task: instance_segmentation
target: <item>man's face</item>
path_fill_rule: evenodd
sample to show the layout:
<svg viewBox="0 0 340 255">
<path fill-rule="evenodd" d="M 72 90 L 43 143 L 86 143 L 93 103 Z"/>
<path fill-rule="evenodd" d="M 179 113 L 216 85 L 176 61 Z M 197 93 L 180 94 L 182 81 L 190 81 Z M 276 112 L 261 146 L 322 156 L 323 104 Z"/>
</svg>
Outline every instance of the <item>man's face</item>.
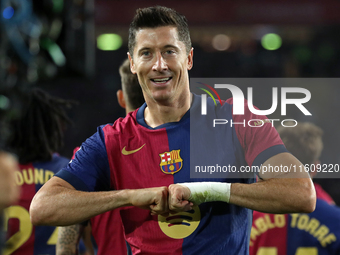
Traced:
<svg viewBox="0 0 340 255">
<path fill-rule="evenodd" d="M 180 100 L 181 96 L 185 90 L 189 90 L 189 85 L 188 70 L 192 69 L 193 59 L 193 50 L 187 55 L 184 43 L 178 39 L 177 28 L 170 26 L 162 26 L 164 27 L 140 29 L 136 34 L 136 43 L 133 54 L 133 58 L 129 55 L 132 73 L 136 73 L 137 75 L 147 101 L 150 99 L 157 102 L 161 102 L 165 103 Z"/>
</svg>

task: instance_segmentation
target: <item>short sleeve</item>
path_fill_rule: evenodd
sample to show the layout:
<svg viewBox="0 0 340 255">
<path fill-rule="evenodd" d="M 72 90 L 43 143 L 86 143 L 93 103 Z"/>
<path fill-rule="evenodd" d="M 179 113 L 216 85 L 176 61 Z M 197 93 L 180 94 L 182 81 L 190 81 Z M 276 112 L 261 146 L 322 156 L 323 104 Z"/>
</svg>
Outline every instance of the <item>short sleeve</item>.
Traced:
<svg viewBox="0 0 340 255">
<path fill-rule="evenodd" d="M 110 169 L 108 161 L 106 148 L 105 143 L 104 133 L 102 127 L 99 127 L 96 133 L 85 141 L 81 146 L 75 153 L 73 158 L 68 165 L 58 172 L 55 176 L 63 179 L 71 184 L 75 188 L 78 190 L 87 191 L 103 191 L 110 190 Z"/>
<path fill-rule="evenodd" d="M 279 135 L 274 126 L 274 122 L 266 117 L 267 116 L 253 114 L 248 108 L 247 102 L 245 99 L 244 111 L 244 115 L 233 115 L 233 120 L 235 129 L 238 139 L 240 142 L 245 154 L 245 160 L 249 166 L 259 166 L 271 157 L 283 152 L 288 152 L 283 143 Z M 232 104 L 232 99 L 228 99 L 227 103 Z"/>
</svg>

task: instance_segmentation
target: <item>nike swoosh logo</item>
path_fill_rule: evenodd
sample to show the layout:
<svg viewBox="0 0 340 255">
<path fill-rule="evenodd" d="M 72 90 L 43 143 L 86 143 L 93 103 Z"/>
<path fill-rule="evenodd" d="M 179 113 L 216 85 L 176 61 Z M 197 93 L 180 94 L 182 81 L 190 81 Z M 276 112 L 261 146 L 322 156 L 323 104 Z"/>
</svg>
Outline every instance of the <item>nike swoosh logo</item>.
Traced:
<svg viewBox="0 0 340 255">
<path fill-rule="evenodd" d="M 122 154 L 125 155 L 129 155 L 137 152 L 143 148 L 145 144 L 144 144 L 139 148 L 134 150 L 128 151 L 124 148 L 126 148 L 126 145 L 122 150 Z"/>
</svg>

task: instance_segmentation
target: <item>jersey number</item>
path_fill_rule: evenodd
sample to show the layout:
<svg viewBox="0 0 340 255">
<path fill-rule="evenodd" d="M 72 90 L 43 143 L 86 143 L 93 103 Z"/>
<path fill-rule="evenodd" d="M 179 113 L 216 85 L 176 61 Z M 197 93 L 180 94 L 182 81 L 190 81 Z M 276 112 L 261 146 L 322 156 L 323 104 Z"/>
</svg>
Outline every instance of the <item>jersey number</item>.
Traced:
<svg viewBox="0 0 340 255">
<path fill-rule="evenodd" d="M 8 228 L 8 219 L 14 218 L 19 220 L 19 230 L 9 238 L 6 242 L 6 246 L 3 251 L 3 255 L 7 255 L 11 254 L 26 242 L 30 237 L 32 233 L 33 227 L 30 220 L 29 212 L 23 207 L 16 205 L 17 206 L 12 206 L 6 209 L 5 210 L 5 221 L 4 228 L 6 232 Z M 57 241 L 58 232 L 58 228 L 56 228 L 47 242 L 48 245 L 56 245 Z"/>
<path fill-rule="evenodd" d="M 300 247 L 296 249 L 295 255 L 318 255 L 318 251 L 316 247 Z M 257 252 L 256 255 L 277 255 L 278 253 L 278 251 L 276 247 L 260 247 Z"/>
</svg>

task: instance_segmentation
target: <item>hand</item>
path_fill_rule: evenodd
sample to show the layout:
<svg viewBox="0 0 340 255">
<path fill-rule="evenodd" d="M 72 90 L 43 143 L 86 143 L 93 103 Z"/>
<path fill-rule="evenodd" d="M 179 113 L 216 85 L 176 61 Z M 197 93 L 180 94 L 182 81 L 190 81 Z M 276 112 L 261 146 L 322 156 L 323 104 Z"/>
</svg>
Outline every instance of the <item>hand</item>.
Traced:
<svg viewBox="0 0 340 255">
<path fill-rule="evenodd" d="M 0 152 L 0 210 L 1 210 L 15 202 L 16 202 L 19 197 L 20 192 L 19 188 L 16 184 L 15 179 L 15 171 L 19 169 L 18 164 L 16 160 L 11 154 L 4 152 Z"/>
<path fill-rule="evenodd" d="M 164 214 L 164 215 L 168 214 L 169 210 L 168 203 L 168 188 L 164 186 L 164 187 L 149 188 L 133 190 L 131 194 L 131 204 L 140 208 L 150 210 L 152 215 Z"/>
<path fill-rule="evenodd" d="M 192 210 L 193 204 L 193 203 L 189 201 L 189 198 L 191 194 L 190 190 L 188 187 L 178 184 L 171 184 L 168 189 L 169 189 L 169 200 L 168 205 L 169 203 L 169 209 L 171 213 L 186 211 Z"/>
</svg>

